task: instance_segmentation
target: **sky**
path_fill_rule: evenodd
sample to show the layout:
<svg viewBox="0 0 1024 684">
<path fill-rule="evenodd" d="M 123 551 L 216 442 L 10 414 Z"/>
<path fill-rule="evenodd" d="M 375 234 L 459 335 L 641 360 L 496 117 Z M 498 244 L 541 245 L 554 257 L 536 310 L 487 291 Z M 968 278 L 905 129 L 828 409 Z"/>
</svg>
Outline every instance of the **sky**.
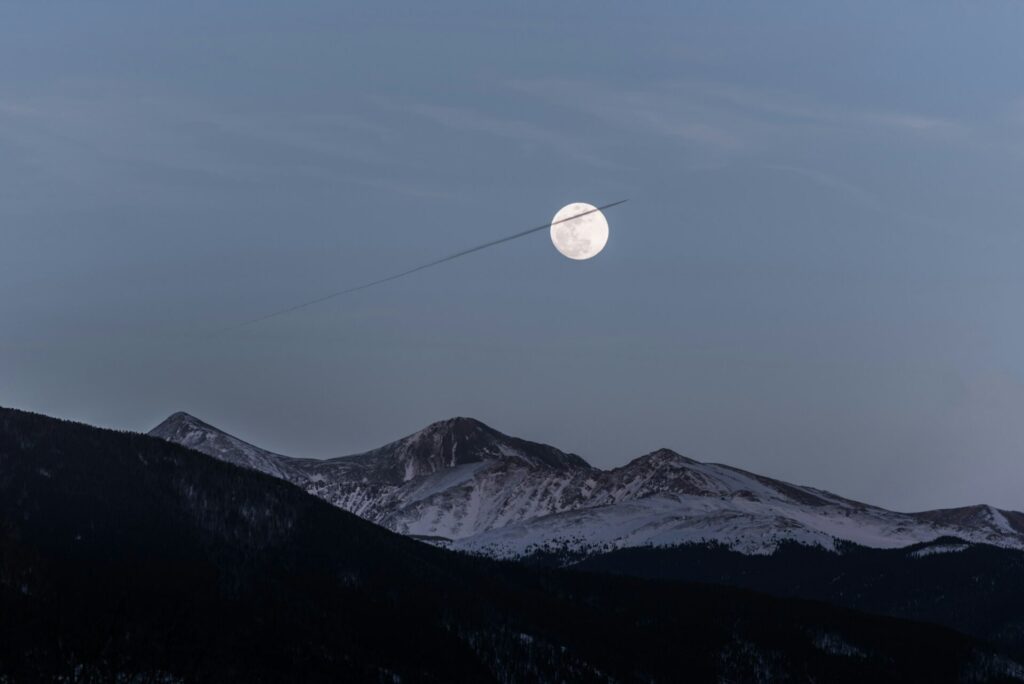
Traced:
<svg viewBox="0 0 1024 684">
<path fill-rule="evenodd" d="M 1024 511 L 1024 2 L 652 2 L 480 3 L 206 2 L 0 2 L 0 404 L 131 431 L 146 430 L 181 409 L 265 448 L 294 456 L 333 457 L 370 449 L 453 415 L 474 416 L 505 433 L 552 444 L 608 468 L 661 447 L 904 511 L 982 503 Z M 557 254 L 544 231 L 419 273 L 260 324 L 215 334 L 226 327 L 543 223 L 568 202 L 606 203 L 629 198 L 608 212 L 610 243 L 596 259 L 575 263 Z"/>
</svg>

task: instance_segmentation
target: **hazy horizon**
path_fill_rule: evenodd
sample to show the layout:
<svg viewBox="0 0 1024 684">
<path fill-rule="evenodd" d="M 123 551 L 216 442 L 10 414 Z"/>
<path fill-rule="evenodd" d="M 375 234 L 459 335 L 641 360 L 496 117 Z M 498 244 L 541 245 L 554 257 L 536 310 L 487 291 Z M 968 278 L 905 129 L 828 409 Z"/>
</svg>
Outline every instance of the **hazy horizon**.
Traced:
<svg viewBox="0 0 1024 684">
<path fill-rule="evenodd" d="M 0 81 L 0 292 L 0 405 L 143 433 L 179 409 L 275 453 L 323 458 L 365 451 L 452 416 L 471 416 L 513 436 L 549 444 L 607 469 L 660 447 L 901 511 L 984 503 L 1024 511 L 1024 330 L 1019 303 L 1024 277 L 1024 83 L 1021 3 L 691 4 L 528 4 L 477 12 L 467 3 L 352 7 L 331 3 L 102 3 L 5 3 L 0 10 Z M 212 331 L 543 223 L 569 202 L 604 203 L 631 200 L 608 211 L 609 246 L 592 261 L 574 263 L 556 253 L 545 231 L 373 289 L 211 338 Z"/>
</svg>

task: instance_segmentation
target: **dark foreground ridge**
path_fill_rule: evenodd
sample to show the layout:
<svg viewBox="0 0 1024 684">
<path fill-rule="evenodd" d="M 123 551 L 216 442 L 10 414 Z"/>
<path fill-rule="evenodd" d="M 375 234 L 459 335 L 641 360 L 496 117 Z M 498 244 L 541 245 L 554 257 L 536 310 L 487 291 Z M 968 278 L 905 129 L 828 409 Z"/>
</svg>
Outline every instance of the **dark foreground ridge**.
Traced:
<svg viewBox="0 0 1024 684">
<path fill-rule="evenodd" d="M 1014 662 L 969 638 L 945 628 L 858 613 L 817 603 L 771 598 L 741 590 L 528 568 L 454 554 L 398 536 L 332 506 L 279 479 L 230 465 L 156 438 L 95 428 L 0 408 L 0 681 L 401 681 L 749 681 L 757 675 L 766 681 L 1013 681 Z"/>
<path fill-rule="evenodd" d="M 945 625 L 996 644 L 1021 661 L 1024 657 L 1024 551 L 946 538 L 905 548 L 875 549 L 845 543 L 835 552 L 794 543 L 784 544 L 771 555 L 746 555 L 715 545 L 622 549 L 584 559 L 570 566 L 579 569 L 661 580 L 703 582 L 735 586 L 779 596 L 819 600 L 859 610 Z M 566 559 L 556 556 L 531 558 L 531 562 L 565 563 Z"/>
</svg>

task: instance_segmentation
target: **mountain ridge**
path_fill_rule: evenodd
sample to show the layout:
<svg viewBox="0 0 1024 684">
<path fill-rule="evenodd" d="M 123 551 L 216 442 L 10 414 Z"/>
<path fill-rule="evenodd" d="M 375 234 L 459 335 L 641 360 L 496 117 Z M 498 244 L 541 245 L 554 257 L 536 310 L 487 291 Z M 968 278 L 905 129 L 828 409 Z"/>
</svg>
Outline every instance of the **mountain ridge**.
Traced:
<svg viewBox="0 0 1024 684">
<path fill-rule="evenodd" d="M 151 430 L 150 434 L 195 448 L 211 456 L 286 479 L 335 505 L 403 534 L 452 540 L 453 548 L 504 558 L 516 558 L 560 549 L 574 553 L 649 545 L 666 546 L 682 543 L 720 543 L 745 553 L 770 553 L 784 540 L 831 548 L 840 540 L 877 548 L 901 547 L 946 536 L 1015 548 L 1024 548 L 1024 514 L 983 505 L 909 513 L 893 512 L 812 487 L 795 485 L 724 464 L 703 463 L 663 447 L 609 470 L 597 469 L 581 457 L 550 446 L 508 436 L 472 418 L 461 417 L 435 422 L 423 429 L 368 452 L 324 460 L 298 459 L 262 450 L 181 411 Z"/>
</svg>

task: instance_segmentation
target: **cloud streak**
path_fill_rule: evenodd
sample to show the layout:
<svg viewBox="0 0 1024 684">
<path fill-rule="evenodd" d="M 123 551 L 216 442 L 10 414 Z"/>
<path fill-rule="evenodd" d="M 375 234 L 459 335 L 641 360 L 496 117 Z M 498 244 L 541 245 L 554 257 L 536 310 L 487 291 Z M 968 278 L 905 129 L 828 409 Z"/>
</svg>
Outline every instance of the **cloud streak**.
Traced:
<svg viewBox="0 0 1024 684">
<path fill-rule="evenodd" d="M 621 89 L 584 81 L 536 80 L 511 82 L 510 87 L 560 107 L 570 108 L 637 133 L 645 133 L 731 155 L 756 151 L 775 141 L 798 133 L 807 134 L 815 128 L 845 131 L 852 134 L 878 133 L 913 134 L 949 142 L 968 139 L 970 127 L 949 118 L 918 113 L 832 105 L 788 93 L 723 84 L 696 82 L 662 82 L 643 87 L 632 85 Z"/>
</svg>

